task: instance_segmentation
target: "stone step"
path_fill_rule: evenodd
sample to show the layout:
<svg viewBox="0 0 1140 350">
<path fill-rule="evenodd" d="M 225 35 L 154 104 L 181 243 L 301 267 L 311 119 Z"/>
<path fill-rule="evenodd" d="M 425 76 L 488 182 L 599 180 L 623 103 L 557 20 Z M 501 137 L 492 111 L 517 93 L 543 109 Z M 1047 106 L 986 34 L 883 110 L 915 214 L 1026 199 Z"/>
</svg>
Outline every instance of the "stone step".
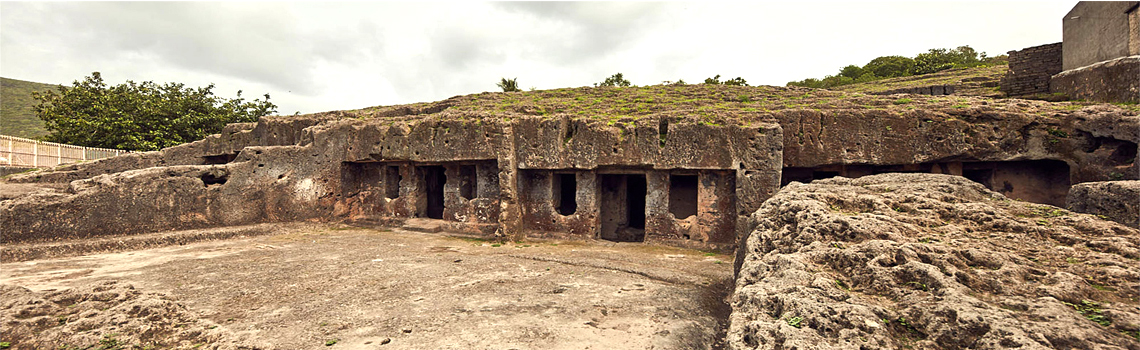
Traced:
<svg viewBox="0 0 1140 350">
<path fill-rule="evenodd" d="M 405 222 L 401 229 L 412 231 L 430 233 L 436 233 L 441 232 L 444 222 L 443 220 L 420 218 L 413 218 L 405 221 Z"/>
</svg>

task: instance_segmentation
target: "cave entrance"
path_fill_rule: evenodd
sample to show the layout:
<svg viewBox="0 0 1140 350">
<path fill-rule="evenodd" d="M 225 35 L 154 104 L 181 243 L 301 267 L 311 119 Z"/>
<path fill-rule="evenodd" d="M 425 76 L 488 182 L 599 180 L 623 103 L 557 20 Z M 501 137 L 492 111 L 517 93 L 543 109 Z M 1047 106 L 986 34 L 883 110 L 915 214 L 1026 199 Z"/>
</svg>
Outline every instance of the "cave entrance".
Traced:
<svg viewBox="0 0 1140 350">
<path fill-rule="evenodd" d="M 978 162 L 962 163 L 962 175 L 973 181 L 980 183 L 991 190 L 999 192 L 1008 197 L 1035 203 L 1064 206 L 1067 194 L 1070 187 L 1070 167 L 1066 162 L 1057 160 L 1032 160 L 1028 161 Z"/>
<path fill-rule="evenodd" d="M 436 219 L 442 219 L 444 211 L 444 188 L 447 180 L 444 167 L 440 166 L 419 166 L 420 172 L 422 178 L 424 187 L 425 205 L 421 207 L 418 216 Z"/>
<path fill-rule="evenodd" d="M 786 185 L 793 181 L 804 182 L 830 177 L 839 176 L 854 178 L 868 175 L 886 173 L 933 173 L 959 175 L 981 184 L 990 189 L 1001 193 L 1011 198 L 1037 203 L 1064 206 L 1067 193 L 1070 187 L 1070 166 L 1062 160 L 1041 160 L 1007 161 L 964 162 L 959 161 L 931 163 L 888 165 L 853 164 L 849 165 L 827 165 L 816 167 L 787 167 L 783 169 L 781 184 Z"/>
<path fill-rule="evenodd" d="M 645 212 L 647 189 L 647 183 L 645 174 L 601 174 L 599 178 L 601 192 L 600 209 L 601 226 L 600 239 L 621 242 L 640 242 L 645 240 Z"/>
</svg>

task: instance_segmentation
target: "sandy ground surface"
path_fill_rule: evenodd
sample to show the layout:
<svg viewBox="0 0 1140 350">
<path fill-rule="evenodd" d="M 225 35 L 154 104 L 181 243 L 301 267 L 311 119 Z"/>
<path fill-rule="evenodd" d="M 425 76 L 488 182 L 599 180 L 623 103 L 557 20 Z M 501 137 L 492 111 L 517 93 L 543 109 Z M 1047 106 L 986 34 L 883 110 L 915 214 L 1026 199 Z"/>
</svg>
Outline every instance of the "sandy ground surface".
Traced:
<svg viewBox="0 0 1140 350">
<path fill-rule="evenodd" d="M 147 296 L 180 306 L 179 312 L 201 321 L 208 342 L 240 347 L 270 349 L 666 349 L 721 348 L 729 309 L 723 300 L 731 289 L 732 259 L 726 255 L 642 244 L 586 241 L 529 241 L 500 243 L 399 230 L 381 230 L 319 224 L 281 224 L 274 234 L 157 248 L 0 264 L 0 284 L 16 299 L 0 310 L 7 321 L 3 337 L 11 337 L 15 324 L 30 325 L 40 341 L 75 341 L 75 333 L 88 333 L 84 339 L 106 341 L 109 333 L 125 341 L 132 338 L 130 322 L 103 322 L 89 329 L 69 328 L 85 317 L 112 319 L 136 317 L 140 307 L 116 307 Z M 85 312 L 65 312 L 95 298 L 77 291 L 119 293 Z M 55 321 L 19 322 L 37 316 Z M 125 315 L 101 315 L 122 310 Z M 29 312 L 33 304 L 41 311 Z M 186 341 L 171 344 L 196 345 Z"/>
</svg>

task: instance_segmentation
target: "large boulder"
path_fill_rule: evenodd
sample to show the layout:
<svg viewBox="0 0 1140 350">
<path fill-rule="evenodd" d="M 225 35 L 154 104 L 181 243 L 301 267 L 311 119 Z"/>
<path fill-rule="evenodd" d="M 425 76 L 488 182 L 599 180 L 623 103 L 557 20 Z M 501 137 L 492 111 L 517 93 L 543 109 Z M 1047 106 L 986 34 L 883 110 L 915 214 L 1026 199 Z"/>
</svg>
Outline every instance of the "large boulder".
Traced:
<svg viewBox="0 0 1140 350">
<path fill-rule="evenodd" d="M 738 270 L 728 341 L 732 349 L 858 349 L 883 348 L 953 349 L 1046 348 L 1069 349 L 1140 349 L 1140 231 L 1090 215 L 1072 213 L 1059 208 L 1010 200 L 962 177 L 928 174 L 882 174 L 855 179 L 837 178 L 787 186 L 768 201 L 751 217 L 758 227 L 742 241 L 738 255 Z"/>
<path fill-rule="evenodd" d="M 1105 181 L 1076 184 L 1072 187 L 1068 193 L 1066 205 L 1070 210 L 1078 212 L 1092 214 L 1136 228 L 1140 228 L 1140 181 Z"/>
</svg>

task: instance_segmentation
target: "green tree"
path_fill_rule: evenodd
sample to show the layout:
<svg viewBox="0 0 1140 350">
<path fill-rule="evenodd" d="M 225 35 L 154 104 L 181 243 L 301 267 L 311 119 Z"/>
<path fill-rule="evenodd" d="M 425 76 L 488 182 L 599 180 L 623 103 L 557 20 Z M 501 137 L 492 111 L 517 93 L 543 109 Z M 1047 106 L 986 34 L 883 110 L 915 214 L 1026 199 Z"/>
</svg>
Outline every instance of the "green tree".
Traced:
<svg viewBox="0 0 1140 350">
<path fill-rule="evenodd" d="M 907 76 L 914 70 L 915 63 L 913 59 L 901 56 L 884 56 L 873 59 L 863 67 L 863 71 L 868 71 L 872 73 L 876 76 L 885 78 Z"/>
<path fill-rule="evenodd" d="M 706 78 L 704 81 L 704 84 L 718 85 L 722 83 L 720 81 L 719 79 L 720 75 L 719 74 L 714 77 L 710 78 Z"/>
<path fill-rule="evenodd" d="M 276 112 L 276 105 L 269 102 L 269 94 L 264 95 L 265 99 L 246 102 L 239 91 L 235 100 L 213 96 L 213 84 L 203 88 L 188 88 L 178 82 L 159 85 L 149 81 L 138 83 L 131 81 L 115 86 L 107 86 L 98 71 L 80 81 L 75 81 L 72 87 L 59 86 L 58 90 L 32 94 L 39 103 L 34 108 L 36 115 L 45 122 L 45 127 L 50 133 L 45 140 L 82 146 L 144 151 L 155 150 L 201 139 L 208 135 L 220 132 L 226 124 L 257 121 L 261 117 Z"/>
<path fill-rule="evenodd" d="M 500 88 L 505 92 L 517 92 L 522 91 L 518 87 L 517 82 L 517 78 L 508 79 L 502 78 L 500 82 L 496 84 Z"/>
<path fill-rule="evenodd" d="M 864 75 L 864 71 L 862 67 L 855 65 L 849 65 L 842 68 L 839 74 L 841 76 L 848 77 L 853 79 L 857 79 Z"/>
<path fill-rule="evenodd" d="M 596 83 L 595 87 L 601 86 L 616 87 L 627 87 L 631 86 L 631 82 L 625 79 L 624 78 L 622 73 L 617 73 L 607 78 L 601 83 Z"/>
<path fill-rule="evenodd" d="M 982 64 L 986 57 L 985 53 L 979 53 L 969 46 L 961 46 L 954 49 L 947 49 L 943 48 L 935 49 L 931 49 L 927 52 L 916 55 L 915 60 L 915 66 L 913 74 L 927 74 L 953 68 L 961 68 L 974 67 Z"/>
</svg>

